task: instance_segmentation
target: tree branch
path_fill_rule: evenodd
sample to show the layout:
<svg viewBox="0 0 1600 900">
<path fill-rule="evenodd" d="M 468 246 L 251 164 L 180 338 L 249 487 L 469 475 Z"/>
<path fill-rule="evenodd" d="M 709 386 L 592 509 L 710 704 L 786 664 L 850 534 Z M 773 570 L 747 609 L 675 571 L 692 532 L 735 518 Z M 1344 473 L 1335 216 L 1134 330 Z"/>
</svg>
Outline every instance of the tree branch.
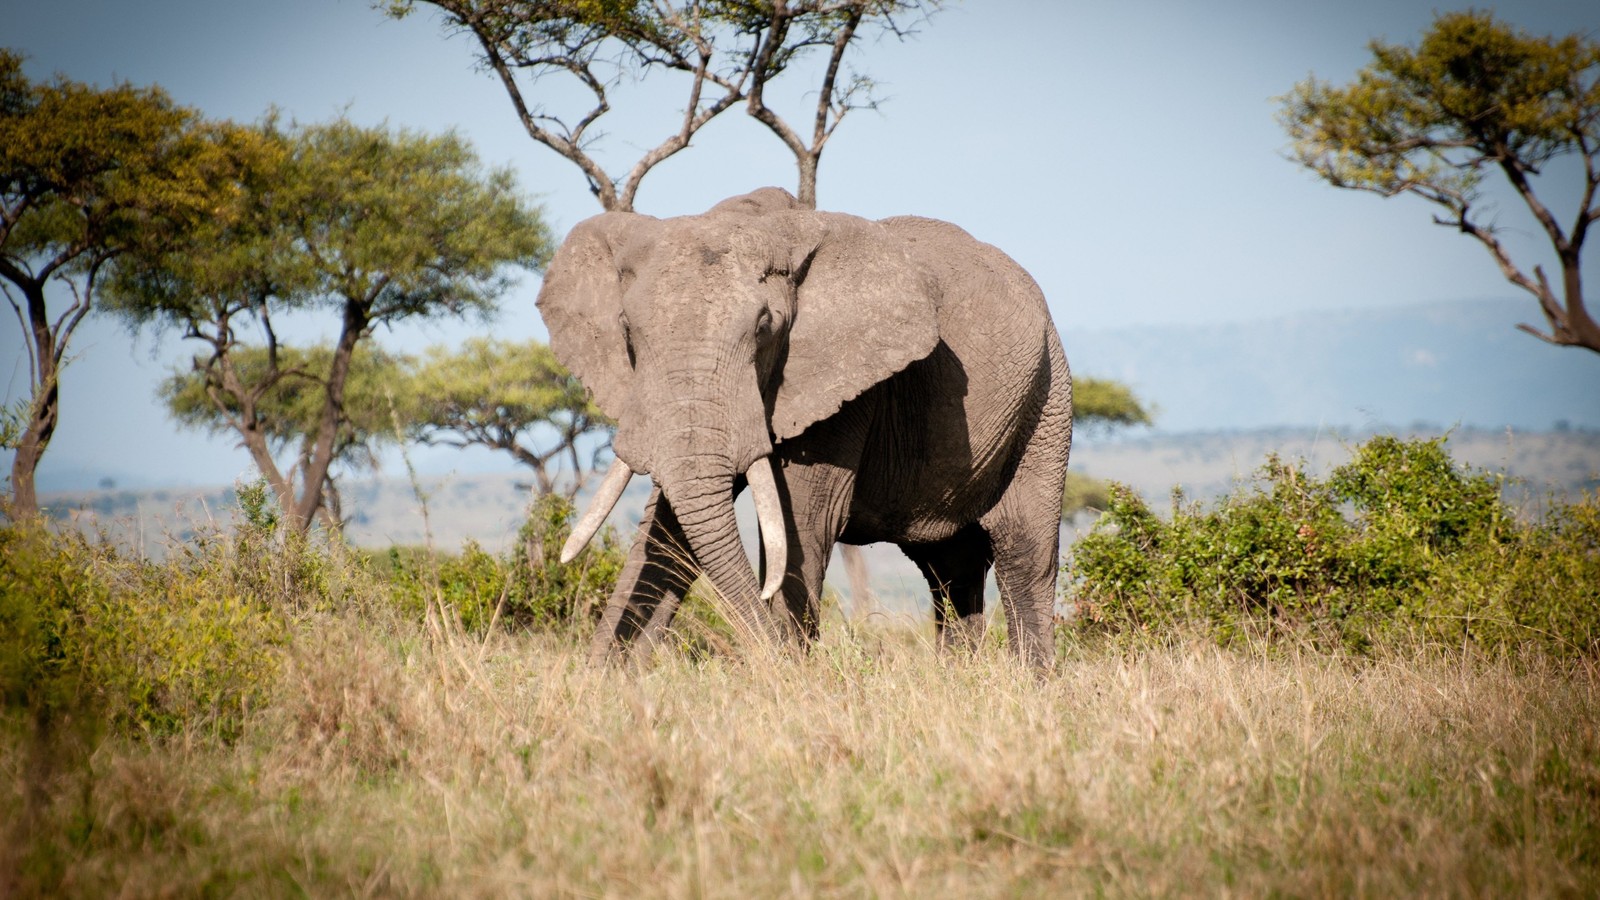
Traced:
<svg viewBox="0 0 1600 900">
<path fill-rule="evenodd" d="M 485 59 L 500 79 L 524 128 L 531 137 L 576 164 L 587 177 L 592 191 L 599 199 L 604 209 L 611 210 L 617 208 L 616 185 L 610 177 L 578 144 L 540 126 L 537 117 L 530 111 L 510 66 L 499 51 L 497 42 L 491 37 L 481 16 L 463 16 L 455 7 L 439 4 L 457 16 L 457 21 L 473 32 L 483 50 Z M 584 119 L 584 127 L 610 109 L 602 85 L 586 72 L 579 77 L 596 94 L 597 104 Z"/>
<path fill-rule="evenodd" d="M 91 263 L 85 277 L 83 289 L 81 295 L 76 283 L 70 279 L 65 279 L 74 297 L 74 302 L 58 319 L 54 327 L 56 337 L 55 360 L 57 367 L 61 365 L 68 344 L 72 335 L 91 309 L 94 288 L 101 266 L 115 254 L 99 254 Z"/>
<path fill-rule="evenodd" d="M 7 300 L 11 306 L 17 319 L 21 333 L 28 336 L 29 328 L 21 308 L 11 293 L 8 286 L 0 283 L 0 292 L 4 293 Z M 30 377 L 30 383 L 32 383 L 34 374 L 37 370 L 37 361 L 33 342 L 29 339 L 25 338 L 23 342 L 28 355 L 28 365 Z"/>
<path fill-rule="evenodd" d="M 833 112 L 834 128 L 849 108 L 846 104 L 835 112 L 833 105 L 836 79 L 845 53 L 856 32 L 862 17 L 860 8 L 851 8 L 844 25 L 836 36 L 819 95 L 813 133 L 811 152 L 814 157 L 819 156 L 833 129 L 828 126 L 829 114 Z"/>
<path fill-rule="evenodd" d="M 1536 219 L 1544 229 L 1559 255 L 1564 256 L 1571 250 L 1568 238 L 1549 209 L 1538 198 L 1527 176 L 1524 165 L 1508 148 L 1504 148 L 1504 155 L 1498 161 L 1501 168 Z"/>
<path fill-rule="evenodd" d="M 1465 210 L 1461 210 L 1456 219 L 1452 220 L 1434 217 L 1434 223 L 1441 225 L 1454 227 L 1480 241 L 1488 251 L 1507 280 L 1532 294 L 1543 302 L 1547 299 L 1548 291 L 1547 285 L 1544 290 L 1519 269 L 1513 261 L 1501 242 L 1495 237 L 1491 229 L 1476 224 L 1468 218 Z"/>
</svg>

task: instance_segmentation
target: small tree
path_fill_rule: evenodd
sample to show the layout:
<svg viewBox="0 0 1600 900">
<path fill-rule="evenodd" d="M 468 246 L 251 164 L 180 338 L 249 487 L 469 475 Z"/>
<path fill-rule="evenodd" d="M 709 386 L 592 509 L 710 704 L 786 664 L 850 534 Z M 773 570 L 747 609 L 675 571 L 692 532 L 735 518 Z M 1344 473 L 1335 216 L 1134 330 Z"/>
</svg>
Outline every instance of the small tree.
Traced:
<svg viewBox="0 0 1600 900">
<path fill-rule="evenodd" d="M 577 165 L 605 211 L 631 211 L 641 182 L 651 169 L 689 145 L 694 135 L 711 120 L 738 103 L 781 138 L 796 156 L 800 171 L 798 192 L 801 202 L 814 208 L 816 167 L 826 141 L 848 110 L 873 103 L 870 78 L 843 71 L 845 52 L 869 26 L 905 36 L 903 21 L 938 7 L 940 0 L 421 0 L 443 11 L 450 28 L 471 34 L 479 44 L 481 63 L 498 76 L 529 136 Z M 598 123 L 611 109 L 611 91 L 621 81 L 641 79 L 653 72 L 675 72 L 684 77 L 685 102 L 675 130 L 643 153 L 621 177 L 610 175 L 593 153 L 599 140 Z M 798 61 L 820 47 L 828 49 L 809 141 L 771 110 L 766 100 L 768 87 Z M 530 99 L 532 86 L 549 77 L 570 77 L 590 93 L 592 104 L 564 115 Z M 395 17 L 407 15 L 420 0 L 388 0 L 379 4 Z"/>
<path fill-rule="evenodd" d="M 95 306 L 108 264 L 137 245 L 155 246 L 212 205 L 204 176 L 209 146 L 195 112 L 175 105 L 161 89 L 120 85 L 106 90 L 60 78 L 46 83 L 32 83 L 22 72 L 20 55 L 0 49 L 0 285 L 21 327 L 28 365 L 29 397 L 7 413 L 14 422 L 5 445 L 15 450 L 11 472 L 13 515 L 30 516 L 37 512 L 35 472 L 54 435 L 60 413 L 60 376 L 74 332 Z M 49 294 L 60 291 L 71 300 L 52 314 Z"/>
<path fill-rule="evenodd" d="M 1466 11 L 1440 15 L 1415 49 L 1374 41 L 1370 46 L 1374 59 L 1348 86 L 1336 87 L 1312 78 L 1297 85 L 1284 99 L 1280 117 L 1294 141 L 1293 158 L 1335 187 L 1373 192 L 1386 197 L 1412 193 L 1442 209 L 1432 221 L 1473 237 L 1485 247 L 1507 280 L 1536 297 L 1550 330 L 1522 324 L 1517 327 L 1548 342 L 1600 351 L 1600 326 L 1584 307 L 1580 258 L 1589 227 L 1600 215 L 1596 195 L 1600 182 L 1600 43 L 1586 36 L 1536 37 L 1498 21 L 1488 12 Z M 1510 184 L 1549 241 L 1560 266 L 1559 288 L 1552 285 L 1541 265 L 1527 271 L 1513 259 L 1495 222 L 1483 216 L 1480 188 L 1489 173 L 1498 171 Z M 1582 172 L 1576 212 L 1566 226 L 1535 190 L 1548 166 L 1575 159 Z"/>
<path fill-rule="evenodd" d="M 537 341 L 508 341 L 475 337 L 456 351 L 441 347 L 432 348 L 404 382 L 403 417 L 410 432 L 424 443 L 461 447 L 478 446 L 504 451 L 533 471 L 540 495 L 555 494 L 563 460 L 571 467 L 572 480 L 563 484 L 561 492 L 570 501 L 582 487 L 586 475 L 579 447 L 580 437 L 609 430 L 610 424 L 592 403 L 586 390 L 555 358 L 548 346 Z"/>
<path fill-rule="evenodd" d="M 207 356 L 195 357 L 191 371 L 175 373 L 162 385 L 160 393 L 171 415 L 182 425 L 220 435 L 258 432 L 274 465 L 288 451 L 293 461 L 284 477 L 292 483 L 303 480 L 298 475 L 311 469 L 328 386 L 324 376 L 332 370 L 333 349 L 325 344 L 306 349 L 278 346 L 274 359 L 265 346 L 235 346 L 226 355 L 224 371 Z M 342 499 L 336 478 L 337 470 L 358 471 L 376 469 L 378 448 L 398 442 L 403 435 L 395 427 L 393 387 L 404 380 L 407 361 L 364 343 L 353 352 L 345 379 L 341 415 L 331 454 L 332 462 L 323 476 L 321 505 L 316 512 L 329 529 L 338 529 L 343 523 Z M 232 381 L 238 389 L 224 389 L 221 380 Z"/>
<path fill-rule="evenodd" d="M 1073 408 L 1075 424 L 1093 429 L 1106 429 L 1153 424 L 1152 413 L 1127 385 L 1111 379 L 1080 377 L 1073 380 Z"/>
<path fill-rule="evenodd" d="M 359 127 L 345 121 L 283 130 L 270 120 L 239 145 L 233 204 L 190 232 L 183 244 L 156 254 L 130 256 L 116 282 L 117 309 L 132 322 L 173 329 L 210 346 L 195 368 L 217 413 L 235 429 L 277 496 L 293 529 L 303 532 L 324 507 L 330 468 L 338 456 L 349 413 L 347 393 L 357 349 L 379 327 L 422 318 L 488 313 L 511 282 L 507 266 L 542 266 L 552 243 L 537 211 L 518 196 L 509 170 L 483 172 L 470 146 L 453 135 L 438 137 Z M 294 470 L 286 473 L 274 460 L 274 396 L 314 385 L 305 401 L 315 409 L 314 422 L 298 421 L 305 438 Z M 285 353 L 276 322 L 290 313 L 336 313 L 337 336 L 322 357 Z"/>
</svg>

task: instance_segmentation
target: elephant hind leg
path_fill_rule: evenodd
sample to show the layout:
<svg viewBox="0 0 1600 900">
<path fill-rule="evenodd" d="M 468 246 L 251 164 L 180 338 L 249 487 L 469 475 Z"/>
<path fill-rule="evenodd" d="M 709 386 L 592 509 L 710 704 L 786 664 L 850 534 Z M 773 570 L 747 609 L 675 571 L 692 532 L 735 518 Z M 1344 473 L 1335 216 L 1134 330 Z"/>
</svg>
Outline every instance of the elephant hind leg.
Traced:
<svg viewBox="0 0 1600 900">
<path fill-rule="evenodd" d="M 1001 518 L 991 530 L 995 552 L 995 571 L 1007 624 L 1008 642 L 1018 657 L 1029 665 L 1042 669 L 1050 667 L 1054 656 L 1054 615 L 1059 549 L 1058 518 L 1047 535 L 1041 529 Z"/>
<path fill-rule="evenodd" d="M 645 655 L 665 635 L 680 602 L 695 577 L 687 561 L 691 559 L 686 540 L 669 505 L 658 488 L 652 490 L 627 560 L 591 640 L 590 663 L 603 664 L 631 650 Z"/>
<path fill-rule="evenodd" d="M 902 549 L 917 566 L 928 583 L 933 599 L 937 632 L 941 648 L 977 649 L 985 632 L 983 585 L 994 555 L 989 535 L 978 525 L 970 525 L 943 541 L 927 544 L 902 544 Z"/>
<path fill-rule="evenodd" d="M 1049 372 L 1051 385 L 1046 403 L 1025 445 L 1014 474 L 996 506 L 980 519 L 993 544 L 996 576 L 1007 621 L 1009 642 L 1019 659 L 1039 669 L 1049 668 L 1054 660 L 1054 627 L 1060 539 L 1061 497 L 1071 440 L 1071 391 L 1065 361 L 1058 344 L 1052 343 Z"/>
</svg>

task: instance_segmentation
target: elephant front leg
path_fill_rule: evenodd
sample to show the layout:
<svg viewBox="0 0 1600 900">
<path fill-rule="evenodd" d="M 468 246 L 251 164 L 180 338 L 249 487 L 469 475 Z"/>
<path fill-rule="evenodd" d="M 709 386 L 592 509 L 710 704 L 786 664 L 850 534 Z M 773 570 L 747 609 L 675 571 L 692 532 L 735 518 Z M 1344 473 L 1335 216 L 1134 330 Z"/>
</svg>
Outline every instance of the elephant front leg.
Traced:
<svg viewBox="0 0 1600 900">
<path fill-rule="evenodd" d="M 647 655 L 666 633 L 680 602 L 694 579 L 687 541 L 669 505 L 656 487 L 651 493 L 626 563 L 591 641 L 590 662 L 603 664 L 624 653 Z"/>
<path fill-rule="evenodd" d="M 785 509 L 786 536 L 789 546 L 786 575 L 781 593 L 773 599 L 774 613 L 790 623 L 802 641 L 816 640 L 820 629 L 822 587 L 832 550 L 844 526 L 855 483 L 855 474 L 852 469 L 833 462 L 815 460 L 815 454 L 806 454 L 809 458 L 789 458 L 783 460 L 777 476 L 779 495 Z"/>
</svg>

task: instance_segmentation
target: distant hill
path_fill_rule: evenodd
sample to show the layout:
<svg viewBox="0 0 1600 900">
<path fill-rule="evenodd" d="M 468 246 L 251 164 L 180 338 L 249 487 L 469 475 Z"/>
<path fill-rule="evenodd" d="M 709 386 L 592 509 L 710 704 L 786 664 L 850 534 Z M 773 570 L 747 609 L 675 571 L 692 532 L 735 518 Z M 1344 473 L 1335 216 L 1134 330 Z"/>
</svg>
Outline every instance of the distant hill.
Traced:
<svg viewBox="0 0 1600 900">
<path fill-rule="evenodd" d="M 1515 323 L 1538 320 L 1533 301 L 1492 300 L 1310 314 L 1227 325 L 1163 325 L 1078 333 L 1062 322 L 1063 338 L 1074 373 L 1121 379 L 1158 407 L 1157 429 L 1168 432 L 1308 426 L 1372 427 L 1420 423 L 1440 428 L 1458 425 L 1538 431 L 1559 426 L 1600 429 L 1600 355 L 1582 349 L 1553 347 L 1515 329 Z"/>
</svg>

